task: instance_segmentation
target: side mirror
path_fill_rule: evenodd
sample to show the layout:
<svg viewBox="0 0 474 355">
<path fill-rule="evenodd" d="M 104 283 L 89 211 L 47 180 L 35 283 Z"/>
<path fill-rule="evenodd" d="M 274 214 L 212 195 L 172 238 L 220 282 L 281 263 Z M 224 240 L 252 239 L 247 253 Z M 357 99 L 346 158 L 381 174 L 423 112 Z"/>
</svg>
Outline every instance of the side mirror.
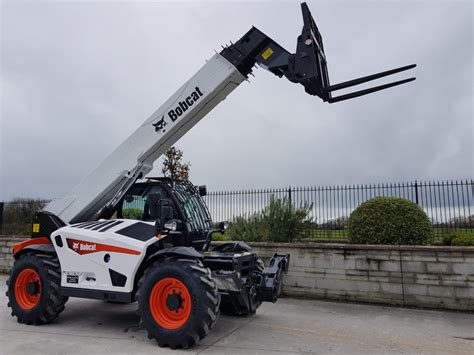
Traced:
<svg viewBox="0 0 474 355">
<path fill-rule="evenodd" d="M 160 210 L 160 208 L 161 194 L 157 193 L 150 193 L 148 196 L 148 201 L 150 213 L 150 217 L 153 219 L 161 218 L 162 221 L 163 219 Z"/>
<path fill-rule="evenodd" d="M 206 196 L 207 194 L 207 189 L 206 185 L 202 185 L 198 187 L 198 191 L 200 196 Z"/>
<path fill-rule="evenodd" d="M 166 223 L 174 218 L 174 211 L 171 203 L 170 200 L 165 199 L 161 199 L 159 203 L 160 206 L 159 211 L 159 216 L 163 223 Z"/>
<path fill-rule="evenodd" d="M 134 201 L 134 199 L 132 195 L 125 195 L 124 200 L 128 203 L 130 203 Z"/>
<path fill-rule="evenodd" d="M 221 234 L 225 233 L 225 230 L 227 230 L 229 226 L 229 223 L 226 221 L 222 221 L 221 223 L 220 221 L 218 226 L 221 232 Z"/>
<path fill-rule="evenodd" d="M 156 220 L 156 225 L 158 228 L 158 220 L 160 229 L 163 229 L 165 223 L 173 219 L 174 213 L 172 202 L 168 199 L 162 199 L 161 194 L 157 193 L 152 193 L 148 195 L 148 200 L 150 212 L 150 216 L 152 220 Z"/>
</svg>

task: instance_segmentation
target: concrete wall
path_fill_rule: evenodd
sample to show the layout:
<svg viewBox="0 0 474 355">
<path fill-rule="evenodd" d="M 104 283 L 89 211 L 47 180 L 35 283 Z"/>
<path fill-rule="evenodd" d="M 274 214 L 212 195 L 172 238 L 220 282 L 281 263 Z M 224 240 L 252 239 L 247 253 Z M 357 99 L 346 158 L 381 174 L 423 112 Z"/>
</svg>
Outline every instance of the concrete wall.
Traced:
<svg viewBox="0 0 474 355">
<path fill-rule="evenodd" d="M 0 235 L 0 272 L 9 272 L 12 266 L 14 261 L 11 250 L 13 245 L 23 241 L 29 239 L 29 237 L 19 236 L 4 236 Z"/>
<path fill-rule="evenodd" d="M 300 244 L 252 243 L 253 250 L 265 259 L 276 253 L 290 253 L 290 270 L 284 281 L 283 290 L 284 295 L 309 298 L 316 298 L 411 306 L 474 311 L 474 247 L 371 246 L 343 244 Z M 11 253 L 11 246 L 25 238 L 0 237 L 0 271 L 9 271 L 14 262 Z"/>
<path fill-rule="evenodd" d="M 385 304 L 474 311 L 474 247 L 374 246 L 339 244 L 298 244 L 252 243 L 253 251 L 260 255 L 269 258 L 274 252 L 291 254 L 289 273 L 284 281 L 283 293 L 288 296 L 354 301 Z"/>
</svg>

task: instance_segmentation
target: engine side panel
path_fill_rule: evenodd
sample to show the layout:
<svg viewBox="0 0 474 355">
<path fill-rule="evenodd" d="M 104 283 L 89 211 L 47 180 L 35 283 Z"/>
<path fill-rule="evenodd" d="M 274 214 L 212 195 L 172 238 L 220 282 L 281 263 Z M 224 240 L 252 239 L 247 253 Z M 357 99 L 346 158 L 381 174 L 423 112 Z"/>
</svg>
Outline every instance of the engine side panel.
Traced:
<svg viewBox="0 0 474 355">
<path fill-rule="evenodd" d="M 122 219 L 120 220 L 103 220 L 92 222 L 81 223 L 60 228 L 52 234 L 51 239 L 60 261 L 62 273 L 61 278 L 61 287 L 96 290 L 116 292 L 132 292 L 134 285 L 134 278 L 139 266 L 145 257 L 147 247 L 157 241 L 155 234 L 154 223 Z"/>
</svg>

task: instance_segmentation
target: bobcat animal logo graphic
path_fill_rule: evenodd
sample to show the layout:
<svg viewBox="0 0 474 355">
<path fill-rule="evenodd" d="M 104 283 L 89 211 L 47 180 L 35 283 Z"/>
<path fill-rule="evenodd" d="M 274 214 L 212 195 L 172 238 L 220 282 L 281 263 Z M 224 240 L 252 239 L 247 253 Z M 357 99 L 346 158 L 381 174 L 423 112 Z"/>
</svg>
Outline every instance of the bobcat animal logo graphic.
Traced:
<svg viewBox="0 0 474 355">
<path fill-rule="evenodd" d="M 81 241 L 77 240 L 71 240 L 69 238 L 67 242 L 70 249 L 79 254 L 86 254 L 99 251 L 97 245 L 97 243 Z"/>
<path fill-rule="evenodd" d="M 159 132 L 157 131 L 162 130 L 162 132 L 166 132 L 165 131 L 164 127 L 168 124 L 167 123 L 164 119 L 164 114 L 161 119 L 159 121 L 154 124 L 152 124 L 155 128 L 155 132 Z"/>
</svg>

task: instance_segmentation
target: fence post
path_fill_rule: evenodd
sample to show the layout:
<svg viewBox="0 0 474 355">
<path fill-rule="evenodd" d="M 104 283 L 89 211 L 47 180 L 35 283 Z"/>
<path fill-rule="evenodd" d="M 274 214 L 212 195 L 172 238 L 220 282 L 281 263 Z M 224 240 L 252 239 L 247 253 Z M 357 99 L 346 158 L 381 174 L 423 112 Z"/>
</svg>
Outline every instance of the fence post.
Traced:
<svg viewBox="0 0 474 355">
<path fill-rule="evenodd" d="M 418 192 L 418 187 L 417 180 L 415 180 L 415 200 L 417 205 L 419 205 Z"/>
<path fill-rule="evenodd" d="M 288 191 L 288 199 L 291 207 L 292 203 L 292 193 L 291 186 L 289 186 Z"/>
<path fill-rule="evenodd" d="M 3 223 L 4 207 L 4 202 L 0 202 L 0 235 L 4 234 L 3 233 Z"/>
</svg>

